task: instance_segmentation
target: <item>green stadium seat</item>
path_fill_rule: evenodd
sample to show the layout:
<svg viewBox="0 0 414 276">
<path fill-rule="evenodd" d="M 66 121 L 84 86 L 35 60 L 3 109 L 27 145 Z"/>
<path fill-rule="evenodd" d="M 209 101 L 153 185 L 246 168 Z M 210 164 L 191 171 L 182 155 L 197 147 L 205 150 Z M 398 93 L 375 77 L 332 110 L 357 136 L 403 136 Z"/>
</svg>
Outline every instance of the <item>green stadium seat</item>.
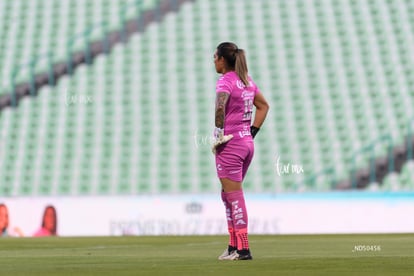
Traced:
<svg viewBox="0 0 414 276">
<path fill-rule="evenodd" d="M 413 5 L 408 1 L 379 4 L 393 9 L 380 9 L 367 20 L 366 12 L 375 9 L 371 2 L 337 1 L 328 5 L 320 1 L 295 3 L 287 1 L 240 1 L 236 4 L 229 0 L 196 1 L 183 3 L 178 12 L 169 14 L 160 21 L 151 23 L 144 32 L 133 36 L 126 44 L 118 44 L 109 55 L 101 55 L 90 66 L 82 65 L 70 76 L 60 79 L 56 86 L 42 88 L 37 98 L 26 98 L 17 109 L 4 111 L 0 120 L 0 130 L 6 141 L 0 148 L 8 163 L 0 162 L 0 190 L 9 195 L 107 195 L 173 193 L 211 193 L 219 189 L 214 167 L 214 159 L 206 143 L 214 125 L 214 83 L 218 76 L 214 71 L 212 54 L 217 44 L 224 40 L 233 40 L 247 50 L 249 70 L 270 103 L 271 108 L 266 122 L 255 141 L 256 147 L 255 158 L 244 184 L 246 191 L 261 192 L 324 191 L 332 189 L 329 177 L 320 177 L 313 185 L 305 180 L 327 167 L 334 166 L 338 179 L 348 178 L 353 154 L 383 134 L 392 133 L 394 143 L 402 142 L 407 131 L 408 111 L 414 102 L 412 68 L 408 47 L 400 46 L 403 38 L 412 39 L 413 16 L 406 11 Z M 106 18 L 109 30 L 119 29 L 120 2 L 106 0 L 78 2 L 57 1 L 50 5 L 8 0 L 0 4 L 0 38 L 0 44 L 10 56 L 1 55 L 0 76 L 7 82 L 11 69 L 25 47 L 30 48 L 22 57 L 27 58 L 43 50 L 54 49 L 54 60 L 64 60 L 67 38 Z M 11 17 L 3 9 L 21 15 L 33 8 L 39 16 L 48 17 L 48 23 L 33 19 L 30 39 L 14 39 L 21 36 L 20 31 L 13 33 L 8 21 Z M 380 187 L 386 190 L 411 189 L 412 170 L 404 169 L 398 180 L 389 176 Z M 277 156 L 290 163 L 299 163 L 304 167 L 305 173 L 278 176 L 275 166 Z M 368 165 L 369 155 L 363 154 L 357 158 L 357 169 Z M 377 155 L 386 154 L 386 144 L 376 147 Z M 193 138 L 196 132 L 204 141 L 197 147 Z M 159 1 L 144 1 L 145 8 L 152 8 Z M 98 30 L 93 32 L 93 39 L 99 39 L 102 33 Z M 134 13 L 132 5 L 126 16 L 130 19 Z M 82 102 L 82 97 L 89 96 L 92 102 Z M 30 165 L 37 161 L 41 163 L 35 168 Z M 44 63 L 35 70 L 45 70 Z M 81 47 L 84 41 L 80 40 L 75 47 Z M 26 26 L 30 20 L 18 24 Z M 383 30 L 400 30 L 395 33 Z M 233 31 L 229 32 L 223 26 L 227 26 Z M 218 11 L 222 12 L 219 23 Z M 22 80 L 28 77 L 22 73 Z"/>
<path fill-rule="evenodd" d="M 2 39 L 2 53 L 8 53 L 1 58 L 0 73 L 0 80 L 5 89 L 0 91 L 0 95 L 10 90 L 10 78 L 13 70 L 23 64 L 27 64 L 37 56 L 44 56 L 50 52 L 54 62 L 66 60 L 67 55 L 67 46 L 69 40 L 91 28 L 91 40 L 102 39 L 104 31 L 100 25 L 103 20 L 107 22 L 107 32 L 115 30 L 120 28 L 120 11 L 127 2 L 122 1 L 98 0 L 89 0 L 81 2 L 71 1 L 53 1 L 47 4 L 41 1 L 4 0 L 0 9 L 3 13 L 0 17 L 0 35 Z M 151 9 L 158 4 L 158 0 L 141 1 L 143 11 Z M 128 4 L 126 19 L 130 19 L 136 16 L 137 12 L 134 4 Z M 27 70 L 22 69 L 17 78 L 17 82 L 28 81 L 29 77 Z M 44 72 L 47 68 L 47 63 L 44 59 L 35 69 L 35 73 Z M 84 39 L 77 39 L 72 50 L 82 50 L 84 46 Z"/>
<path fill-rule="evenodd" d="M 399 177 L 396 173 L 392 173 L 392 174 L 387 175 L 383 181 L 381 188 L 381 190 L 392 192 L 398 191 L 401 190 L 401 183 Z"/>
<path fill-rule="evenodd" d="M 414 188 L 414 162 L 411 161 L 404 165 L 404 166 L 402 169 L 400 177 L 401 187 L 404 190 L 408 190 L 412 191 Z"/>
</svg>

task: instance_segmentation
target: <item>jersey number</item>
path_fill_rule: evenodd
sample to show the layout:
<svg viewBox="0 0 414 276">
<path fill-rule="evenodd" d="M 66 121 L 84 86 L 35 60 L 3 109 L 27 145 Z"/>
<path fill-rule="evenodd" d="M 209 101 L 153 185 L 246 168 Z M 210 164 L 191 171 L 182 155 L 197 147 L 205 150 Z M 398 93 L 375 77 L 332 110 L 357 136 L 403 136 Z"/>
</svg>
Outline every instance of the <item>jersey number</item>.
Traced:
<svg viewBox="0 0 414 276">
<path fill-rule="evenodd" d="M 244 102 L 244 106 L 243 121 L 251 120 L 253 108 L 253 99 L 245 99 Z"/>
</svg>

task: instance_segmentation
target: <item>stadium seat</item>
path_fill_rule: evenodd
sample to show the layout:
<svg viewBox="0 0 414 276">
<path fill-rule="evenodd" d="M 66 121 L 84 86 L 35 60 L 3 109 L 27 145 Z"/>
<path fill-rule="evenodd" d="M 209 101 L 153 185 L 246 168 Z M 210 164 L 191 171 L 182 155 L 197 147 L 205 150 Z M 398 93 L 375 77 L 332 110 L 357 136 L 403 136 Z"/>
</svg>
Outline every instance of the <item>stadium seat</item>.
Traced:
<svg viewBox="0 0 414 276">
<path fill-rule="evenodd" d="M 380 0 L 378 9 L 370 2 L 344 1 L 264 1 L 197 0 L 183 3 L 177 13 L 167 14 L 161 21 L 153 22 L 142 33 L 136 34 L 125 44 L 116 45 L 109 54 L 97 57 L 91 65 L 82 65 L 70 76 L 62 77 L 56 86 L 41 88 L 38 97 L 24 99 L 16 110 L 4 110 L 0 119 L 0 134 L 5 138 L 0 147 L 0 189 L 6 195 L 108 195 L 172 193 L 206 193 L 219 191 L 212 155 L 208 143 L 214 124 L 213 114 L 216 78 L 212 57 L 215 48 L 220 41 L 233 40 L 247 51 L 249 71 L 270 103 L 271 108 L 264 126 L 255 140 L 255 157 L 245 181 L 244 188 L 252 192 L 326 191 L 332 189 L 330 175 L 321 175 L 313 182 L 308 180 L 331 166 L 338 180 L 349 178 L 354 155 L 384 134 L 391 134 L 394 144 L 402 143 L 407 131 L 407 122 L 414 102 L 412 68 L 409 49 L 401 44 L 402 38 L 413 41 L 414 18 L 407 11 L 410 3 L 402 1 L 390 3 Z M 48 5 L 19 0 L 2 2 L 0 36 L 8 54 L 0 69 L 0 76 L 7 81 L 16 56 L 20 56 L 25 39 L 17 40 L 20 32 L 12 33 L 7 9 L 15 16 L 27 13 L 27 9 L 34 9 L 38 15 L 45 16 L 56 28 L 35 20 L 27 42 L 45 50 L 55 49 L 54 58 L 64 57 L 67 38 L 106 17 L 111 29 L 118 29 L 121 4 L 115 1 L 58 1 Z M 400 176 L 388 176 L 379 187 L 386 190 L 412 189 L 412 170 L 405 166 Z M 276 165 L 278 156 L 286 164 L 303 166 L 304 172 L 296 173 L 291 170 L 279 177 Z M 369 166 L 370 154 L 362 153 L 356 156 L 356 169 Z M 387 143 L 375 146 L 375 153 L 378 157 L 387 153 Z M 23 59 L 36 54 L 38 48 L 25 52 Z M 155 0 L 145 6 L 149 8 L 159 3 Z M 98 32 L 93 34 L 93 39 L 100 39 Z M 83 46 L 81 41 L 73 47 Z"/>
<path fill-rule="evenodd" d="M 386 191 L 393 192 L 402 190 L 401 189 L 401 182 L 398 174 L 394 173 L 390 173 L 392 174 L 387 175 L 383 181 L 381 188 L 381 190 Z"/>
<path fill-rule="evenodd" d="M 410 191 L 414 189 L 414 162 L 412 161 L 411 161 L 404 165 L 404 166 L 402 169 L 400 177 L 401 187 L 404 190 L 410 190 Z"/>
<path fill-rule="evenodd" d="M 46 4 L 42 1 L 6 0 L 1 2 L 0 11 L 0 33 L 2 44 L 0 71 L 0 95 L 10 91 L 10 81 L 12 72 L 22 66 L 17 76 L 16 82 L 29 81 L 29 74 L 27 65 L 37 57 L 41 58 L 35 69 L 35 73 L 43 72 L 48 69 L 47 57 L 50 53 L 53 62 L 64 61 L 67 55 L 69 41 L 74 39 L 73 50 L 82 50 L 86 42 L 79 37 L 86 31 L 90 30 L 90 41 L 103 39 L 103 33 L 120 29 L 120 15 L 123 8 L 126 13 L 126 20 L 135 17 L 138 12 L 133 1 L 121 1 L 99 0 L 75 1 L 66 0 L 50 2 Z M 146 0 L 141 2 L 141 11 L 150 10 L 158 4 L 160 0 Z M 103 21 L 107 22 L 105 31 L 101 26 Z"/>
</svg>

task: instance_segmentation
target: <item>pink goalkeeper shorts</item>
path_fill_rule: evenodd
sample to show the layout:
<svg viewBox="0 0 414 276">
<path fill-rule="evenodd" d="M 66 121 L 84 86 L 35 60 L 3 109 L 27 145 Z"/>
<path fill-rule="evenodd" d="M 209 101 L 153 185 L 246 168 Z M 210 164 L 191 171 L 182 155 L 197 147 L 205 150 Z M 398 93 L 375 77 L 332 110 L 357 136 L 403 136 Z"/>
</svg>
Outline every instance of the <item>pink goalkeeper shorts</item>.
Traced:
<svg viewBox="0 0 414 276">
<path fill-rule="evenodd" d="M 242 182 L 247 172 L 249 166 L 252 160 L 254 153 L 254 143 L 250 136 L 240 139 L 234 138 L 225 144 L 222 145 L 217 148 L 216 157 L 216 166 L 217 174 L 219 178 L 227 178 L 234 181 L 238 182 Z"/>
</svg>

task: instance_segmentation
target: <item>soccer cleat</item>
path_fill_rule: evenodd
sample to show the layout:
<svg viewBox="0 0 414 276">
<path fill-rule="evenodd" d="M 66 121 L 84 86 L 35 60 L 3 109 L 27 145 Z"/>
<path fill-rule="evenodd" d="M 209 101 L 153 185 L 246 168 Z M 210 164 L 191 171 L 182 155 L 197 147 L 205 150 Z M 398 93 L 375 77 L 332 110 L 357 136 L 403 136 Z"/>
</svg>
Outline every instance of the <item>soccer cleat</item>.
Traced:
<svg viewBox="0 0 414 276">
<path fill-rule="evenodd" d="M 231 259 L 230 259 L 237 250 L 236 248 L 229 245 L 227 249 L 218 257 L 218 260 L 233 260 Z"/>
<path fill-rule="evenodd" d="M 226 260 L 252 260 L 253 258 L 251 254 L 249 249 L 245 249 L 241 250 L 238 250 L 233 252 Z"/>
<path fill-rule="evenodd" d="M 237 254 L 239 255 L 237 260 L 252 260 L 253 258 L 251 254 L 249 253 L 247 254 L 243 254 L 245 255 Z"/>
</svg>

